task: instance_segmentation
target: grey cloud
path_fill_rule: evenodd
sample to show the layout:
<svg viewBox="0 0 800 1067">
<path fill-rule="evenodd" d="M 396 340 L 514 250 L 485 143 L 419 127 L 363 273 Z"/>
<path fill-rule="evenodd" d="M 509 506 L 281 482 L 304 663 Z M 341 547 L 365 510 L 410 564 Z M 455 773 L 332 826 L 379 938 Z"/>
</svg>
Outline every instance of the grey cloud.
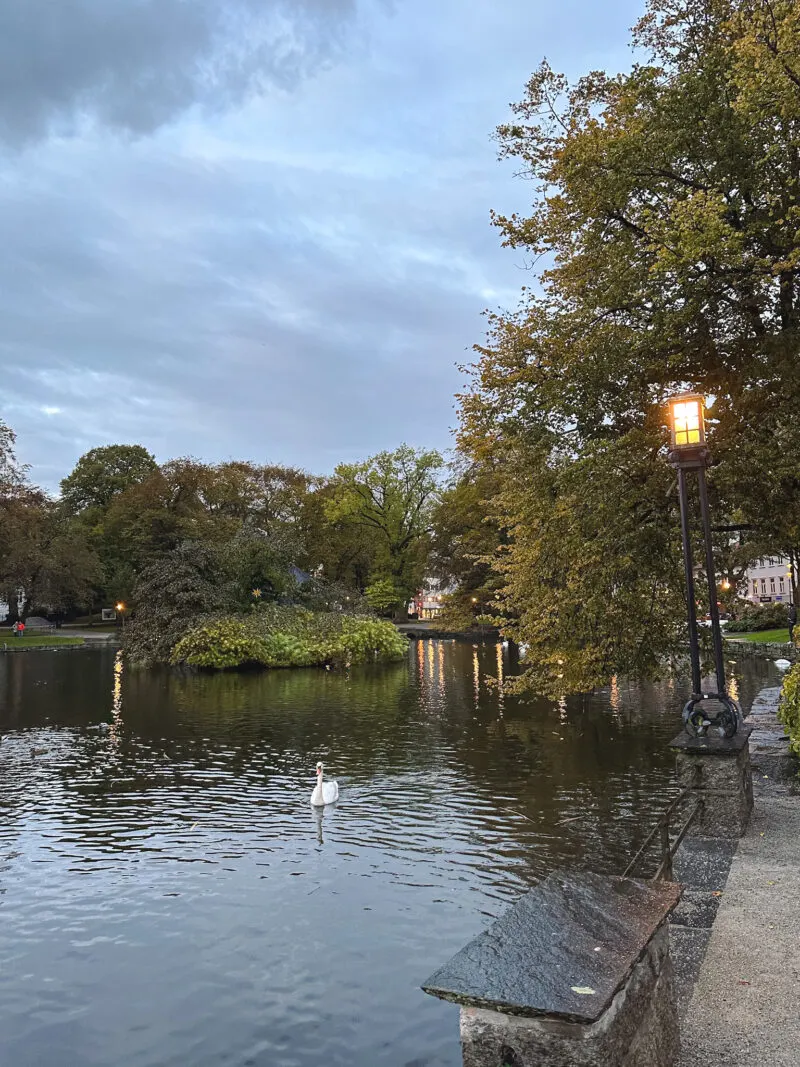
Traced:
<svg viewBox="0 0 800 1067">
<path fill-rule="evenodd" d="M 342 28 L 353 17 L 355 0 L 167 0 L 0 0 L 0 139 L 16 145 L 53 132 L 71 132 L 84 121 L 98 122 L 139 134 L 152 131 L 195 104 L 217 110 L 271 84 L 286 89 L 334 55 L 341 41 Z"/>
<path fill-rule="evenodd" d="M 619 11 L 617 29 L 607 29 L 608 12 L 585 0 L 567 0 L 556 8 L 524 1 L 469 5 L 460 0 L 402 0 L 385 19 L 381 0 L 323 4 L 323 0 L 91 0 L 0 0 L 0 80 L 8 53 L 8 12 L 31 12 L 29 44 L 18 29 L 15 48 L 27 61 L 11 79 L 18 99 L 13 107 L 0 87 L 0 122 L 19 139 L 91 116 L 73 138 L 46 138 L 0 157 L 0 323 L 0 414 L 19 434 L 19 450 L 39 482 L 54 488 L 82 452 L 101 443 L 141 442 L 162 459 L 188 453 L 211 460 L 235 456 L 298 464 L 319 472 L 401 442 L 448 447 L 455 391 L 464 383 L 454 364 L 470 359 L 470 344 L 481 339 L 483 306 L 514 305 L 524 274 L 488 224 L 488 209 L 525 210 L 529 192 L 496 157 L 489 133 L 520 90 L 557 19 L 562 41 L 593 48 L 602 34 L 622 38 L 631 11 Z M 41 18 L 66 10 L 84 27 L 70 30 L 71 51 L 48 39 Z M 293 92 L 255 93 L 267 82 L 281 86 L 313 69 L 315 61 L 327 65 L 318 77 L 304 79 Z M 102 123 L 147 130 L 165 116 L 176 119 L 147 137 L 121 138 Z M 89 32 L 90 20 L 103 7 L 112 25 Z M 239 108 L 223 103 L 253 93 Z"/>
<path fill-rule="evenodd" d="M 103 143 L 91 154 L 77 151 L 70 165 L 55 147 L 24 163 L 0 207 L 0 227 L 6 236 L 6 255 L 0 259 L 0 353 L 11 425 L 36 428 L 39 478 L 54 481 L 47 469 L 57 455 L 61 474 L 74 456 L 102 440 L 139 439 L 163 458 L 180 450 L 212 458 L 241 454 L 326 469 L 407 437 L 420 444 L 447 441 L 447 409 L 459 378 L 452 368 L 479 328 L 482 299 L 465 265 L 464 218 L 470 199 L 437 192 L 428 219 L 420 217 L 414 199 L 401 195 L 406 177 L 390 173 L 380 178 L 279 167 L 264 160 L 238 167 L 183 158 L 158 146 L 141 146 L 134 161 L 126 150 Z"/>
</svg>

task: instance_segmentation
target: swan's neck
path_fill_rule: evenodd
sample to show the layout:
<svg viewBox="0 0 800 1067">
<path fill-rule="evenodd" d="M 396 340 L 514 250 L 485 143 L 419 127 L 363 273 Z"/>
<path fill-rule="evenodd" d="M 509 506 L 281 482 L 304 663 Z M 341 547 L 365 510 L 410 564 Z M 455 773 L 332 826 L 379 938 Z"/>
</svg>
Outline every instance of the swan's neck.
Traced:
<svg viewBox="0 0 800 1067">
<path fill-rule="evenodd" d="M 318 798 L 321 800 L 324 799 L 323 778 L 323 772 L 321 769 L 318 774 L 317 789 Z"/>
</svg>

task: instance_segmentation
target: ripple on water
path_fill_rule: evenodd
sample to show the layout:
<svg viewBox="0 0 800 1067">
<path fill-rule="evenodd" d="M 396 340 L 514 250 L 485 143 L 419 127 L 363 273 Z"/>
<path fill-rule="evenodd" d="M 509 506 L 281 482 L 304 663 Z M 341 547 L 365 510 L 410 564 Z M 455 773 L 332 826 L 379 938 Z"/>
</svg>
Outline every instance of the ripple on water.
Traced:
<svg viewBox="0 0 800 1067">
<path fill-rule="evenodd" d="M 667 742 L 679 726 L 681 686 L 625 687 L 556 704 L 502 698 L 484 683 L 499 670 L 497 649 L 434 643 L 414 649 L 407 665 L 346 675 L 308 671 L 243 676 L 187 677 L 155 672 L 115 676 L 113 654 L 0 657 L 0 1009 L 0 1062 L 20 1067 L 209 1067 L 215 1065 L 455 1067 L 459 1062 L 456 1010 L 421 994 L 418 983 L 527 888 L 559 865 L 618 871 L 648 829 L 647 815 L 675 793 Z M 340 804 L 317 814 L 308 805 L 317 758 L 341 784 Z M 768 678 L 755 662 L 737 680 L 744 703 Z M 501 651 L 503 670 L 514 669 Z"/>
</svg>

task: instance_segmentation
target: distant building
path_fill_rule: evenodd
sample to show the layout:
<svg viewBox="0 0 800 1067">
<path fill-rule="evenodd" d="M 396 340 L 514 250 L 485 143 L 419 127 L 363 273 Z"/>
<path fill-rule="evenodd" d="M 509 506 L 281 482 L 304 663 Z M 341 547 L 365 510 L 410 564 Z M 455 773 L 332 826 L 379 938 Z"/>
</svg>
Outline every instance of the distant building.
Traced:
<svg viewBox="0 0 800 1067">
<path fill-rule="evenodd" d="M 781 554 L 758 559 L 747 571 L 746 577 L 747 589 L 746 593 L 747 599 L 756 604 L 777 602 L 792 603 L 793 599 L 791 580 L 789 574 L 789 560 Z"/>
<path fill-rule="evenodd" d="M 409 614 L 414 614 L 420 619 L 434 619 L 443 611 L 445 596 L 454 589 L 437 579 L 430 578 L 425 580 L 424 587 L 416 593 L 413 600 L 409 605 Z"/>
<path fill-rule="evenodd" d="M 4 622 L 7 618 L 9 613 L 9 606 L 5 601 L 0 601 L 0 622 Z"/>
</svg>

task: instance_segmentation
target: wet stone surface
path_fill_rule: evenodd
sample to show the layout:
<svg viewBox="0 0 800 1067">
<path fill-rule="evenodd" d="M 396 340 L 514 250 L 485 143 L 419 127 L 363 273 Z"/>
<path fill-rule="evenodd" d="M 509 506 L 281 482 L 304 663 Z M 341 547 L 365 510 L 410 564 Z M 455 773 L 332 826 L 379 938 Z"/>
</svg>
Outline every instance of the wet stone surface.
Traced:
<svg viewBox="0 0 800 1067">
<path fill-rule="evenodd" d="M 753 728 L 751 724 L 745 722 L 733 737 L 729 738 L 709 736 L 696 738 L 690 736 L 685 732 L 678 735 L 671 743 L 670 747 L 678 751 L 696 754 L 712 753 L 721 755 L 738 753 L 746 746 Z"/>
<path fill-rule="evenodd" d="M 710 929 L 713 923 L 719 908 L 720 896 L 706 890 L 686 889 L 684 892 L 680 902 L 671 916 L 671 922 L 676 925 L 690 927 Z"/>
<path fill-rule="evenodd" d="M 628 879 L 604 877 L 586 873 L 567 874 L 552 874 L 423 984 L 423 989 L 435 996 L 471 1007 L 488 1008 L 514 1016 L 547 1016 L 581 1022 L 594 1022 L 604 1013 L 653 936 L 680 899 L 680 887 L 671 883 L 646 884 Z"/>
<path fill-rule="evenodd" d="M 695 890 L 723 891 L 733 858 L 739 842 L 730 839 L 697 837 L 684 839 L 673 860 L 673 868 L 675 880 Z"/>
</svg>

